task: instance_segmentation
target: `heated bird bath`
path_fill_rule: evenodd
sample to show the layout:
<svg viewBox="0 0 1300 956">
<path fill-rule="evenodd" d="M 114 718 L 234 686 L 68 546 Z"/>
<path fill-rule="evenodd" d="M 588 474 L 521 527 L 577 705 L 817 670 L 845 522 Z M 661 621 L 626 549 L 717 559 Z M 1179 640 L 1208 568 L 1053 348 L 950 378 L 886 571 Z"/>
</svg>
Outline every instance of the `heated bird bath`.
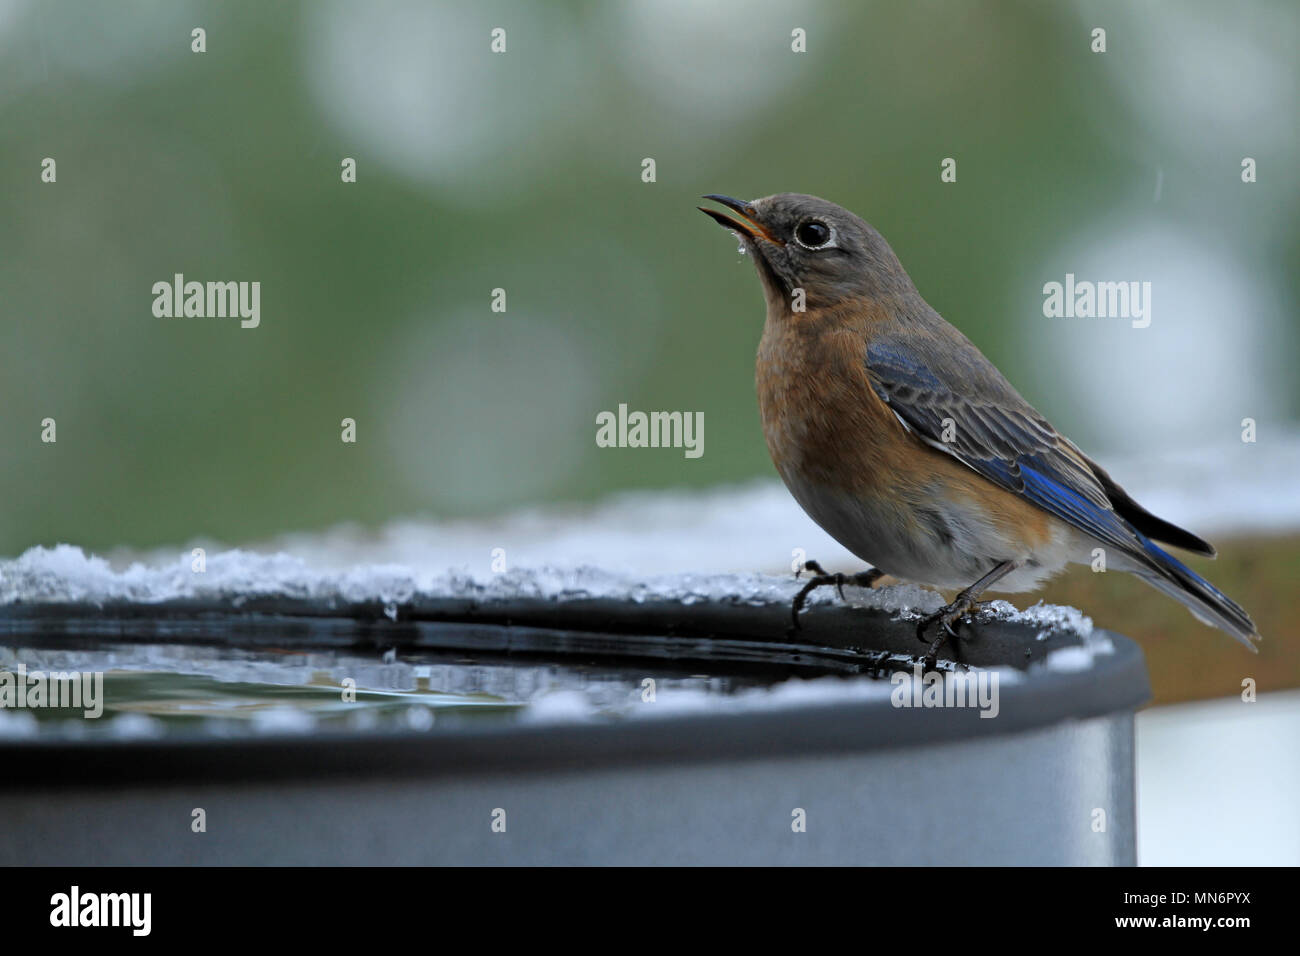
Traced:
<svg viewBox="0 0 1300 956">
<path fill-rule="evenodd" d="M 941 660 L 938 674 L 919 678 L 913 606 L 939 598 L 910 588 L 817 594 L 798 634 L 787 633 L 793 580 L 759 576 L 629 580 L 592 571 L 505 574 L 483 583 L 455 575 L 414 591 L 375 575 L 272 581 L 274 567 L 263 564 L 261 584 L 230 580 L 199 590 L 166 578 L 141 582 L 124 575 L 72 585 L 64 568 L 9 568 L 0 609 L 0 668 L 30 689 L 61 674 L 102 675 L 101 716 L 46 705 L 0 709 L 0 751 L 7 769 L 0 783 L 0 863 L 817 864 L 1131 864 L 1135 861 L 1133 715 L 1149 695 L 1144 662 L 1136 645 L 1062 608 L 995 609 L 962 631 L 961 666 Z"/>
</svg>

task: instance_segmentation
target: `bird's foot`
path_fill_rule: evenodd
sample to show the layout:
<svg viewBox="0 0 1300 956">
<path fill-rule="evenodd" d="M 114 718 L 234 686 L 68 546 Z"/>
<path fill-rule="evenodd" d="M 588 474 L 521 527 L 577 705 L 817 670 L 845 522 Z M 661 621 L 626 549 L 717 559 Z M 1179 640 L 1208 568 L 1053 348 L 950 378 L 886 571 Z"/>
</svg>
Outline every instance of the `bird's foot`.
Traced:
<svg viewBox="0 0 1300 956">
<path fill-rule="evenodd" d="M 788 633 L 793 634 L 801 630 L 799 614 L 805 605 L 808 595 L 818 588 L 833 585 L 837 588 L 840 598 L 844 600 L 843 586 L 848 585 L 870 588 L 886 573 L 876 568 L 850 575 L 826 572 L 819 563 L 813 560 L 804 561 L 802 570 L 807 570 L 813 574 L 793 600 L 792 607 L 792 623 Z M 800 572 L 796 571 L 796 580 Z"/>
<path fill-rule="evenodd" d="M 982 593 L 1004 576 L 1022 566 L 1024 561 L 1020 559 L 1010 559 L 1000 563 L 970 586 L 958 593 L 954 601 L 920 621 L 917 628 L 917 637 L 924 643 L 926 629 L 935 623 L 939 624 L 938 635 L 931 645 L 924 659 L 926 670 L 933 670 L 937 664 L 937 653 L 946 639 L 952 638 L 955 659 L 961 664 L 958 636 L 952 625 L 976 609 L 988 603 L 976 600 Z"/>
<path fill-rule="evenodd" d="M 955 658 L 960 663 L 959 635 L 953 626 L 975 611 L 990 603 L 978 601 L 968 590 L 959 593 L 953 602 L 922 619 L 917 626 L 917 636 L 920 641 L 927 642 L 926 632 L 932 625 L 938 625 L 938 635 L 929 643 L 929 647 L 923 659 L 925 672 L 933 670 L 937 667 L 937 653 L 945 642 L 951 639 Z"/>
</svg>

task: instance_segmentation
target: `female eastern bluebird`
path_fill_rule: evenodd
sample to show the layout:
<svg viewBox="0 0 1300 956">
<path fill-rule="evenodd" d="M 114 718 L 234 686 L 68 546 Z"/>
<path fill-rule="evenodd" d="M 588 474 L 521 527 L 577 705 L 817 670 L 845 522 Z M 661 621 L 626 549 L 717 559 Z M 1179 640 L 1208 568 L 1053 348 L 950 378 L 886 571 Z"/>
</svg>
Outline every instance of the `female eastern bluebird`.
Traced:
<svg viewBox="0 0 1300 956">
<path fill-rule="evenodd" d="M 924 301 L 883 236 L 861 218 L 821 198 L 799 194 L 779 194 L 747 203 L 722 195 L 707 195 L 741 217 L 700 209 L 739 236 L 756 263 L 768 307 L 757 359 L 756 380 L 764 433 L 771 456 L 789 491 L 815 522 L 875 570 L 852 576 L 828 575 L 812 561 L 807 566 L 816 573 L 793 605 L 794 620 L 809 590 L 823 584 L 871 584 L 884 574 L 940 588 L 962 588 L 955 601 L 920 622 L 918 636 L 940 624 L 930 658 L 990 585 L 1007 592 L 1028 591 L 1070 562 L 1089 563 L 1097 546 L 1103 548 L 1110 567 L 1131 572 L 1188 607 L 1199 620 L 1222 629 L 1254 651 L 1259 631 L 1242 608 L 1153 542 L 1157 541 L 1213 557 L 1212 545 L 1146 511 L 1024 399 L 974 345 Z"/>
</svg>

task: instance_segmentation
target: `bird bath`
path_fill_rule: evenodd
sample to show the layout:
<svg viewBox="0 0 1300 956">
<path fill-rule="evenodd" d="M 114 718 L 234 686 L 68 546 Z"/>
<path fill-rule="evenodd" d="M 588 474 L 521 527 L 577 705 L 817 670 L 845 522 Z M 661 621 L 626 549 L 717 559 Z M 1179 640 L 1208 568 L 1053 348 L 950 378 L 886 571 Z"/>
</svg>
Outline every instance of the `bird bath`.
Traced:
<svg viewBox="0 0 1300 956">
<path fill-rule="evenodd" d="M 43 675 L 78 672 L 102 675 L 102 716 L 41 707 L 0 709 L 0 751 L 11 769 L 0 784 L 0 864 L 635 863 L 795 864 L 940 863 L 1133 864 L 1134 858 L 1133 713 L 1149 694 L 1139 648 L 1065 609 L 999 610 L 963 631 L 964 669 L 946 661 L 926 685 L 912 668 L 921 646 L 905 606 L 918 597 L 907 588 L 816 597 L 797 636 L 787 634 L 791 579 L 750 575 L 631 582 L 597 572 L 511 573 L 485 585 L 453 574 L 436 586 L 396 594 L 371 581 L 290 582 L 264 568 L 261 587 L 240 591 L 230 582 L 142 590 L 125 575 L 80 588 L 35 586 L 41 574 L 8 576 L 9 587 L 33 587 L 31 597 L 0 607 L 0 670 Z"/>
</svg>

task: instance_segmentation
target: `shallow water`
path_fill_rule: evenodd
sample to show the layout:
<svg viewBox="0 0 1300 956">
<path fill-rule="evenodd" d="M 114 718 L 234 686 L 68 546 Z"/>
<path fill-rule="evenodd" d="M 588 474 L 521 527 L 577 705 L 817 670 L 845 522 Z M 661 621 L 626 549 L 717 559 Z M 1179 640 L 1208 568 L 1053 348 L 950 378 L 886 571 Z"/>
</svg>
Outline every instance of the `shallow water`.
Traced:
<svg viewBox="0 0 1300 956">
<path fill-rule="evenodd" d="M 476 659 L 432 652 L 372 653 L 332 650 L 246 649 L 188 644 L 104 644 L 92 650 L 0 645 L 0 673 L 8 671 L 11 688 L 25 687 L 28 703 L 37 677 L 63 673 L 83 676 L 81 707 L 17 706 L 16 696 L 0 705 L 0 737 L 53 739 L 181 737 L 219 737 L 340 730 L 425 730 L 437 726 L 513 722 L 553 712 L 558 704 L 613 720 L 646 703 L 646 679 L 653 679 L 656 694 L 685 691 L 724 696 L 740 689 L 770 685 L 773 680 L 749 676 L 669 675 L 609 667 Z"/>
</svg>

